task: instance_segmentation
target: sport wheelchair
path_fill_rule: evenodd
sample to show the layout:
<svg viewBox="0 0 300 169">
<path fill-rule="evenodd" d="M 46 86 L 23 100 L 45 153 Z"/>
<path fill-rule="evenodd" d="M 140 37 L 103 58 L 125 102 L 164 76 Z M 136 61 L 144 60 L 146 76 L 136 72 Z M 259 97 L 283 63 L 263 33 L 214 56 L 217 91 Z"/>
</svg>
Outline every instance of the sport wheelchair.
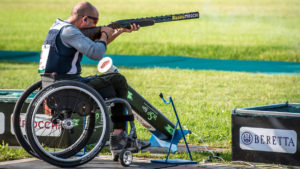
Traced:
<svg viewBox="0 0 300 169">
<path fill-rule="evenodd" d="M 61 167 L 72 167 L 84 164 L 96 157 L 103 148 L 108 140 L 110 130 L 109 109 L 116 103 L 120 103 L 125 105 L 129 116 L 133 113 L 130 105 L 126 100 L 119 98 L 113 98 L 104 100 L 100 94 L 96 90 L 82 82 L 71 80 L 61 80 L 42 88 L 42 81 L 37 82 L 28 88 L 21 96 L 17 102 L 14 109 L 12 122 L 16 138 L 20 144 L 28 153 L 53 165 Z M 117 161 L 120 157 L 120 161 L 123 166 L 129 166 L 132 162 L 132 152 L 138 152 L 141 148 L 138 144 L 135 126 L 133 121 L 130 121 L 130 131 L 128 137 L 128 144 L 121 153 L 113 154 L 113 160 Z M 30 95 L 36 95 L 31 101 L 28 99 Z M 27 114 L 21 114 L 24 110 Z M 24 124 L 19 122 L 25 120 Z"/>
</svg>

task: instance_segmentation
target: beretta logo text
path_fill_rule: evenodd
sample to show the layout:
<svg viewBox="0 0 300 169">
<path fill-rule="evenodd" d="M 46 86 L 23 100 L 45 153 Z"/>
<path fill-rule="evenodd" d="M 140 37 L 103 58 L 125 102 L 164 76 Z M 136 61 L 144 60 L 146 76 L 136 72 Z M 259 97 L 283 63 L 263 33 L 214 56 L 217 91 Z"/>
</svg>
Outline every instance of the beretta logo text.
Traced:
<svg viewBox="0 0 300 169">
<path fill-rule="evenodd" d="M 294 130 L 272 129 L 261 128 L 249 127 L 241 127 L 239 132 L 240 140 L 240 148 L 244 150 L 262 151 L 273 152 L 288 153 L 292 154 L 296 153 L 297 147 L 297 134 Z"/>
</svg>

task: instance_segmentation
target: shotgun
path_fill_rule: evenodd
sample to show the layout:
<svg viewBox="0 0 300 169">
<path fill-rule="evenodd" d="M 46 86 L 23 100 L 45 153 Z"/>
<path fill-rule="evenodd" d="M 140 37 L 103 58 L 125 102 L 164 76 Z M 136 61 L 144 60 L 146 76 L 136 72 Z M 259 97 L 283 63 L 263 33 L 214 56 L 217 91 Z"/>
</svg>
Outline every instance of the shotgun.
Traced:
<svg viewBox="0 0 300 169">
<path fill-rule="evenodd" d="M 120 20 L 113 22 L 106 26 L 113 28 L 111 29 L 115 29 L 124 28 L 130 29 L 130 25 L 135 24 L 140 26 L 141 27 L 151 26 L 155 24 L 156 23 L 166 22 L 182 20 L 193 19 L 199 18 L 199 12 L 190 12 L 188 13 L 176 14 L 160 16 L 153 17 L 149 17 L 132 19 L 128 19 Z M 103 26 L 98 26 L 100 27 L 97 27 L 81 29 L 81 32 L 86 36 L 93 40 L 99 39 L 101 35 L 101 27 Z"/>
</svg>

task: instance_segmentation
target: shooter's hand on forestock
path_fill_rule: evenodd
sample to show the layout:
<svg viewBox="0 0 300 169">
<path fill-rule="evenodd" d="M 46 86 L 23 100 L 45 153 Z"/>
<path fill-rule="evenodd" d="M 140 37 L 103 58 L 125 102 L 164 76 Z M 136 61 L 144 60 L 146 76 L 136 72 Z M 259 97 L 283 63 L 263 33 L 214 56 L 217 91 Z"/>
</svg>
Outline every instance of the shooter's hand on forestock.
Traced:
<svg viewBox="0 0 300 169">
<path fill-rule="evenodd" d="M 130 29 L 126 28 L 120 28 L 114 29 L 114 34 L 113 32 L 112 36 L 109 37 L 107 44 L 109 44 L 111 42 L 117 37 L 121 34 L 125 32 L 131 33 L 130 32 L 139 30 L 140 26 L 135 24 L 130 24 Z"/>
<path fill-rule="evenodd" d="M 140 28 L 140 26 L 135 24 L 131 24 L 130 27 L 130 29 L 125 28 L 121 28 L 117 30 L 123 32 L 127 32 L 138 31 Z"/>
</svg>

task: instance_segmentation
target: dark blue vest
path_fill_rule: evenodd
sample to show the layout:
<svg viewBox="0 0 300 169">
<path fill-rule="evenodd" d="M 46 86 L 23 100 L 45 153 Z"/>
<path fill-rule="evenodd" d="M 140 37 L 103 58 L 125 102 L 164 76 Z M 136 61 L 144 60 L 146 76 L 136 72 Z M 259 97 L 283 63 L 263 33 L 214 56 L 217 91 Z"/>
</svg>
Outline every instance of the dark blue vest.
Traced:
<svg viewBox="0 0 300 169">
<path fill-rule="evenodd" d="M 70 48 L 64 45 L 61 40 L 60 35 L 62 28 L 68 25 L 72 25 L 68 22 L 57 19 L 50 29 L 48 34 L 43 44 L 41 54 L 40 60 L 39 71 L 40 74 L 51 73 L 55 72 L 57 75 L 72 74 L 80 74 L 81 70 L 81 67 L 80 62 L 82 58 L 82 54 L 79 52 L 74 48 Z"/>
</svg>

